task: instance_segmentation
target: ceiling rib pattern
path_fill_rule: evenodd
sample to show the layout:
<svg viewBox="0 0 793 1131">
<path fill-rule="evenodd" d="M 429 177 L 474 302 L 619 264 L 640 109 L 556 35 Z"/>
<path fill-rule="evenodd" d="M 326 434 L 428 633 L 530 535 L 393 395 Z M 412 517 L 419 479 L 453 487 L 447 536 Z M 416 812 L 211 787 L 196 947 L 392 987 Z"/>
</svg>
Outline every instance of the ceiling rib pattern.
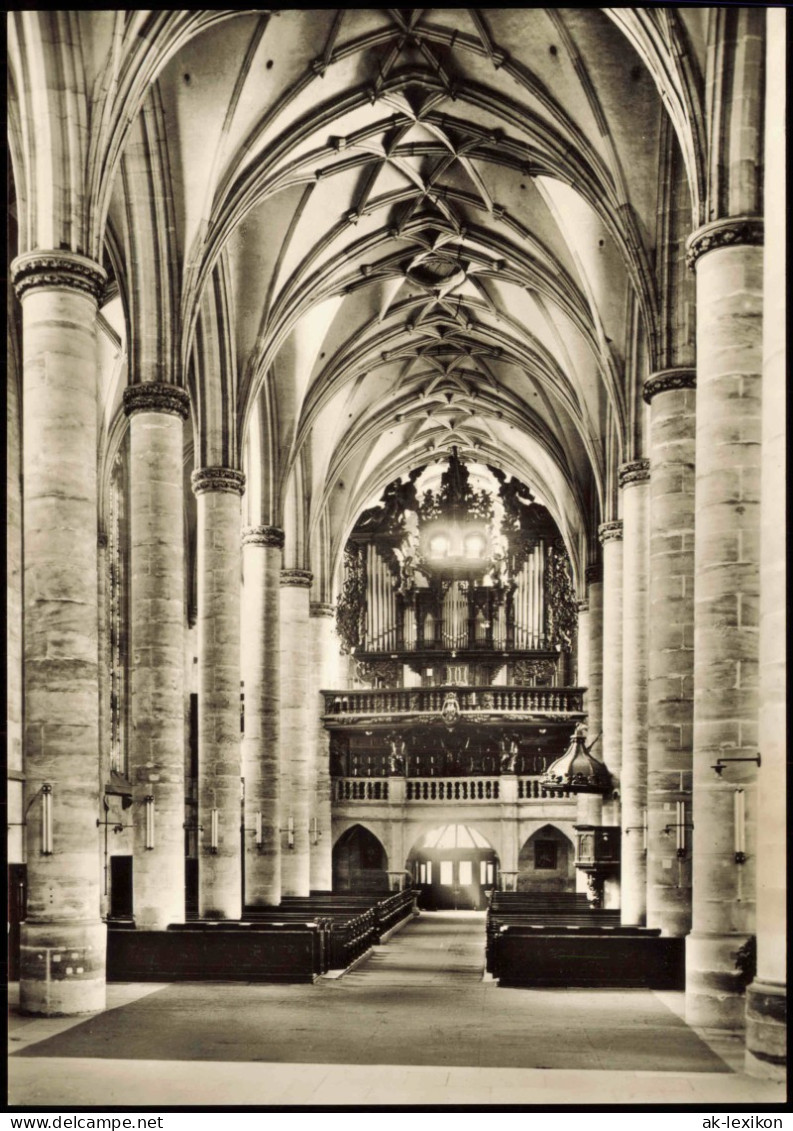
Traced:
<svg viewBox="0 0 793 1131">
<path fill-rule="evenodd" d="M 533 487 L 576 547 L 617 505 L 608 463 L 641 447 L 643 407 L 634 403 L 642 377 L 670 347 L 658 335 L 666 269 L 657 271 L 658 210 L 681 198 L 659 182 L 659 167 L 686 178 L 693 225 L 702 211 L 704 17 L 677 9 L 320 9 L 110 14 L 80 21 L 93 118 L 83 161 L 90 179 L 85 246 L 101 237 L 105 215 L 121 294 L 130 308 L 143 309 L 152 278 L 166 281 L 179 307 L 163 326 L 177 336 L 173 366 L 195 390 L 202 457 L 242 466 L 257 480 L 258 521 L 281 525 L 298 476 L 306 503 L 301 546 L 327 529 L 337 556 L 359 509 L 391 479 L 456 447 L 471 458 L 489 458 Z M 149 137 L 151 207 L 168 220 L 155 255 L 171 260 L 130 271 L 116 250 L 128 243 L 133 181 L 115 175 L 143 107 L 161 106 L 157 135 Z M 249 427 L 258 437 L 245 455 Z M 680 159 L 668 160 L 670 137 Z"/>
</svg>

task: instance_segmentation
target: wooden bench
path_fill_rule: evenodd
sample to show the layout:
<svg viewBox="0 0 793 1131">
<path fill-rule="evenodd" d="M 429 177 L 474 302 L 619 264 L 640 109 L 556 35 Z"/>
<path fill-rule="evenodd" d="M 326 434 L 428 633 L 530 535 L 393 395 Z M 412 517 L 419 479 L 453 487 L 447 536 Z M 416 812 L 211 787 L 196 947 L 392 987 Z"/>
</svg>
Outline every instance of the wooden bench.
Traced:
<svg viewBox="0 0 793 1131">
<path fill-rule="evenodd" d="M 280 906 L 285 909 L 298 910 L 319 914 L 334 914 L 342 908 L 349 908 L 358 906 L 373 909 L 375 922 L 375 935 L 372 943 L 377 944 L 385 934 L 414 913 L 416 896 L 413 891 L 408 890 L 384 895 L 380 893 L 354 893 L 350 892 L 330 893 L 312 893 L 307 897 L 285 896 Z"/>
<path fill-rule="evenodd" d="M 172 925 L 167 931 L 108 930 L 107 957 L 107 982 L 237 981 L 264 982 L 313 982 L 323 970 L 321 927 L 310 923 L 274 923 L 246 929 L 240 924 L 219 923 L 210 927 L 192 922 Z"/>
<path fill-rule="evenodd" d="M 685 955 L 684 938 L 661 937 L 659 931 L 640 928 L 617 928 L 601 930 L 565 931 L 552 928 L 538 930 L 505 925 L 495 936 L 492 945 L 492 972 L 502 987 L 586 987 L 591 986 L 615 988 L 683 989 L 685 984 Z"/>
<path fill-rule="evenodd" d="M 331 969 L 345 969 L 374 945 L 377 932 L 373 908 L 349 907 L 343 906 L 317 912 L 299 907 L 293 908 L 282 906 L 271 909 L 246 909 L 246 920 L 259 925 L 269 923 L 312 918 L 319 924 L 325 935 L 325 967 L 321 972 Z"/>
</svg>

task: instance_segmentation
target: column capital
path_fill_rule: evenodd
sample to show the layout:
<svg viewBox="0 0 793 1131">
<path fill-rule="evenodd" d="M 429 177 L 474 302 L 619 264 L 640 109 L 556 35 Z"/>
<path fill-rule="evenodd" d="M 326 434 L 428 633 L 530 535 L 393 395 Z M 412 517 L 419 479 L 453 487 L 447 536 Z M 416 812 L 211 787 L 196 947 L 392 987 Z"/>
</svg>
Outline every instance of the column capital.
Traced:
<svg viewBox="0 0 793 1131">
<path fill-rule="evenodd" d="M 146 382 L 129 386 L 123 392 L 124 411 L 129 418 L 138 413 L 163 413 L 179 416 L 183 420 L 187 419 L 190 402 L 188 393 L 179 386 L 163 383 Z"/>
<path fill-rule="evenodd" d="M 696 371 L 694 367 L 675 367 L 659 371 L 648 377 L 643 386 L 643 397 L 646 403 L 650 404 L 653 398 L 662 392 L 696 387 Z"/>
<path fill-rule="evenodd" d="M 699 228 L 690 235 L 686 243 L 686 261 L 689 268 L 693 269 L 701 256 L 710 251 L 721 248 L 742 245 L 762 246 L 764 237 L 764 226 L 762 217 L 750 216 L 740 216 L 719 219 L 708 223 Z"/>
<path fill-rule="evenodd" d="M 334 617 L 336 609 L 334 604 L 322 602 L 310 602 L 310 616 L 315 617 Z"/>
<path fill-rule="evenodd" d="M 194 494 L 198 495 L 203 493 L 214 492 L 220 492 L 234 494 L 240 496 L 245 492 L 245 476 L 243 472 L 231 468 L 219 466 L 198 468 L 191 474 L 191 484 Z"/>
<path fill-rule="evenodd" d="M 274 526 L 259 525 L 242 528 L 242 545 L 255 545 L 278 549 L 283 549 L 285 538 L 284 530 Z"/>
<path fill-rule="evenodd" d="M 26 252 L 11 263 L 11 275 L 16 294 L 19 299 L 34 288 L 67 288 L 87 294 L 97 302 L 104 291 L 107 281 L 106 271 L 97 262 L 78 253 L 60 250 Z"/>
<path fill-rule="evenodd" d="M 577 601 L 577 607 L 579 614 L 588 613 L 590 608 L 588 599 L 582 599 Z"/>
<path fill-rule="evenodd" d="M 585 578 L 587 585 L 600 583 L 602 579 L 602 569 L 600 563 L 594 563 L 587 566 L 585 570 Z"/>
<path fill-rule="evenodd" d="M 618 541 L 622 540 L 623 534 L 623 524 L 622 520 L 616 520 L 600 524 L 598 531 L 599 539 L 602 545 L 610 541 Z"/>
<path fill-rule="evenodd" d="M 650 460 L 645 458 L 631 461 L 621 465 L 618 471 L 619 488 L 624 488 L 628 485 L 650 481 Z"/>
<path fill-rule="evenodd" d="M 283 587 L 292 587 L 309 589 L 313 581 L 313 572 L 301 569 L 282 569 L 280 576 L 280 585 Z"/>
</svg>

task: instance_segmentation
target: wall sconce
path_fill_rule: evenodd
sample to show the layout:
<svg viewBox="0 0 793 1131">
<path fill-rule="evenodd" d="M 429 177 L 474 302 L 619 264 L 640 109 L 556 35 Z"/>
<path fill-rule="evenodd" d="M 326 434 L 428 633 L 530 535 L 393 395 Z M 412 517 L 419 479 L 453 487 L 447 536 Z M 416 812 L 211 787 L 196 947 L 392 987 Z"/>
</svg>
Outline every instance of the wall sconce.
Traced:
<svg viewBox="0 0 793 1131">
<path fill-rule="evenodd" d="M 287 822 L 287 847 L 293 850 L 295 841 L 294 830 L 294 818 L 289 815 Z"/>
<path fill-rule="evenodd" d="M 311 842 L 314 846 L 318 844 L 321 834 L 319 830 L 317 816 L 311 818 Z"/>
<path fill-rule="evenodd" d="M 661 831 L 662 835 L 667 836 L 671 834 L 671 830 L 675 828 L 676 834 L 676 848 L 678 859 L 684 859 L 687 853 L 687 842 L 686 829 L 693 829 L 693 824 L 687 823 L 686 820 L 685 801 L 676 801 L 676 823 L 667 824 Z"/>
<path fill-rule="evenodd" d="M 642 833 L 642 848 L 646 853 L 648 845 L 648 835 L 647 812 L 646 808 L 642 810 L 642 823 L 638 826 L 627 827 L 623 830 L 627 836 L 630 832 L 639 831 Z"/>
<path fill-rule="evenodd" d="M 217 855 L 218 849 L 219 812 L 217 808 L 212 808 L 210 812 L 210 852 Z"/>
<path fill-rule="evenodd" d="M 686 842 L 686 823 L 685 802 L 679 799 L 676 803 L 676 813 L 677 821 L 676 840 L 677 856 L 681 859 L 685 857 L 687 845 Z"/>
<path fill-rule="evenodd" d="M 41 855 L 53 855 L 53 807 L 52 784 L 44 783 L 41 790 L 42 798 Z"/>
<path fill-rule="evenodd" d="M 144 846 L 146 850 L 153 850 L 155 846 L 155 817 L 154 796 L 150 794 L 144 797 L 145 819 L 145 842 Z"/>
<path fill-rule="evenodd" d="M 745 811 L 745 794 L 743 789 L 737 789 L 734 793 L 734 855 L 735 863 L 740 865 L 746 863 L 746 834 Z"/>
<path fill-rule="evenodd" d="M 711 767 L 720 778 L 725 768 L 726 763 L 740 762 L 747 763 L 753 763 L 760 767 L 761 765 L 761 756 L 759 753 L 754 757 L 720 757 Z"/>
<path fill-rule="evenodd" d="M 256 811 L 254 819 L 254 826 L 255 844 L 258 849 L 263 848 L 262 819 L 262 815 L 261 811 Z"/>
</svg>

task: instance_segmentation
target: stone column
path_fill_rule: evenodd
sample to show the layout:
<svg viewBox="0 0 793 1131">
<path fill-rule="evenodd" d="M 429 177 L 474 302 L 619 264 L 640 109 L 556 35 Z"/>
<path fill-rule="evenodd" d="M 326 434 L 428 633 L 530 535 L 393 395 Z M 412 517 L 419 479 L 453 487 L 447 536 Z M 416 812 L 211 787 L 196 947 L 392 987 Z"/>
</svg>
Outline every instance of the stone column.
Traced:
<svg viewBox="0 0 793 1131">
<path fill-rule="evenodd" d="M 686 1017 L 691 1025 L 740 1029 L 745 1021 L 741 978 L 735 967 L 736 952 L 754 930 L 754 869 L 735 862 L 733 812 L 735 789 L 744 789 L 748 859 L 754 858 L 756 765 L 751 761 L 729 762 L 720 777 L 711 768 L 720 757 L 754 759 L 757 753 L 758 692 L 760 429 L 762 294 L 762 220 L 739 218 L 708 223 L 689 239 L 689 261 L 697 267 L 697 326 L 696 483 L 695 494 L 693 929 L 687 940 Z"/>
<path fill-rule="evenodd" d="M 197 501 L 197 548 L 198 648 L 199 824 L 203 830 L 200 835 L 199 878 L 199 913 L 202 918 L 239 919 L 242 913 L 241 818 L 240 649 L 241 497 L 246 482 L 242 472 L 228 467 L 205 467 L 192 472 L 192 485 Z"/>
<path fill-rule="evenodd" d="M 133 910 L 137 929 L 164 930 L 172 922 L 184 920 L 185 842 L 185 686 L 184 667 L 185 591 L 183 493 L 183 423 L 190 407 L 187 392 L 173 385 L 146 383 L 129 387 L 124 394 L 124 408 L 130 419 L 130 771 L 133 787 Z M 153 840 L 147 832 L 146 811 L 153 812 Z"/>
<path fill-rule="evenodd" d="M 578 613 L 575 684 L 580 687 L 588 688 L 589 678 L 589 657 L 590 637 L 589 614 L 589 600 L 582 600 L 577 603 Z M 585 694 L 585 707 L 587 701 Z"/>
<path fill-rule="evenodd" d="M 603 647 L 603 598 L 602 573 L 600 564 L 587 566 L 586 573 L 589 613 L 588 618 L 589 640 L 587 651 L 588 655 L 587 708 L 588 742 L 593 743 L 602 732 Z M 602 748 L 596 748 L 602 761 Z"/>
<path fill-rule="evenodd" d="M 329 758 L 330 736 L 321 719 L 323 706 L 319 690 L 337 687 L 338 649 L 334 631 L 335 607 L 331 604 L 310 602 L 310 621 L 312 656 L 312 666 L 308 699 L 311 712 L 310 725 L 313 732 L 314 764 L 310 779 L 312 795 L 310 850 L 310 890 L 332 890 L 331 784 Z"/>
<path fill-rule="evenodd" d="M 691 827 L 684 827 L 682 851 L 678 852 L 678 825 L 680 813 L 686 826 L 691 825 L 694 639 L 694 518 L 695 370 L 678 367 L 653 374 L 644 385 L 644 399 L 651 405 L 649 433 L 651 473 L 650 508 L 648 704 L 648 796 L 647 925 L 675 937 L 684 937 L 691 927 Z"/>
<path fill-rule="evenodd" d="M 591 694 L 590 685 L 590 655 L 592 630 L 590 623 L 590 600 L 580 600 L 578 605 L 577 663 L 576 680 L 577 685 L 588 689 L 584 698 L 584 705 L 589 717 L 588 741 L 593 742 L 598 732 L 592 728 L 590 705 Z M 602 824 L 602 799 L 601 795 L 577 794 L 576 824 Z M 576 892 L 586 892 L 586 876 L 581 869 L 575 869 Z M 600 586 L 597 582 L 598 595 L 596 603 L 600 604 Z"/>
<path fill-rule="evenodd" d="M 253 526 L 245 529 L 242 536 L 244 585 L 242 603 L 241 646 L 241 674 L 245 697 L 244 734 L 242 744 L 243 775 L 245 780 L 245 903 L 254 906 L 278 906 L 281 898 L 281 843 L 279 730 L 280 721 L 279 600 L 281 567 L 284 532 L 273 526 Z"/>
<path fill-rule="evenodd" d="M 623 464 L 619 471 L 619 483 L 623 493 L 623 651 L 621 808 L 622 822 L 621 869 L 621 922 L 626 925 L 644 925 L 646 917 L 646 850 L 643 832 L 647 809 L 647 700 L 648 668 L 648 542 L 650 465 L 647 458 Z"/>
<path fill-rule="evenodd" d="M 787 200 L 785 190 L 785 11 L 767 10 L 765 182 L 765 224 L 763 354 L 759 678 L 759 747 L 763 761 L 758 773 L 756 872 L 757 894 L 757 972 L 746 998 L 746 1070 L 753 1075 L 784 1079 L 786 1059 L 786 773 L 786 530 L 789 522 L 786 510 L 786 284 L 785 235 Z"/>
<path fill-rule="evenodd" d="M 603 719 L 602 758 L 612 775 L 615 791 L 621 790 L 622 730 L 622 643 L 623 639 L 622 616 L 623 548 L 622 544 L 623 526 L 622 521 L 616 520 L 602 524 L 599 528 L 599 536 L 603 549 L 603 620 L 602 643 L 603 681 L 602 705 Z M 605 820 L 618 823 L 619 804 L 615 804 L 614 816 Z"/>
<path fill-rule="evenodd" d="M 23 427 L 24 747 L 27 782 L 26 852 L 28 875 L 27 921 L 21 927 L 20 1003 L 23 1012 L 50 1015 L 88 1012 L 104 1009 L 106 928 L 100 919 L 100 873 L 96 822 L 99 816 L 97 516 L 97 384 L 95 330 L 97 303 L 106 279 L 101 266 L 75 253 L 55 251 L 23 254 L 12 263 L 12 277 L 23 312 Z"/>
<path fill-rule="evenodd" d="M 310 861 L 309 828 L 312 784 L 308 776 L 313 760 L 311 746 L 309 688 L 310 655 L 309 604 L 312 573 L 301 569 L 288 569 L 281 572 L 280 609 L 281 710 L 280 737 L 282 796 L 281 812 L 282 886 L 283 894 L 306 896 L 310 890 Z"/>
</svg>

